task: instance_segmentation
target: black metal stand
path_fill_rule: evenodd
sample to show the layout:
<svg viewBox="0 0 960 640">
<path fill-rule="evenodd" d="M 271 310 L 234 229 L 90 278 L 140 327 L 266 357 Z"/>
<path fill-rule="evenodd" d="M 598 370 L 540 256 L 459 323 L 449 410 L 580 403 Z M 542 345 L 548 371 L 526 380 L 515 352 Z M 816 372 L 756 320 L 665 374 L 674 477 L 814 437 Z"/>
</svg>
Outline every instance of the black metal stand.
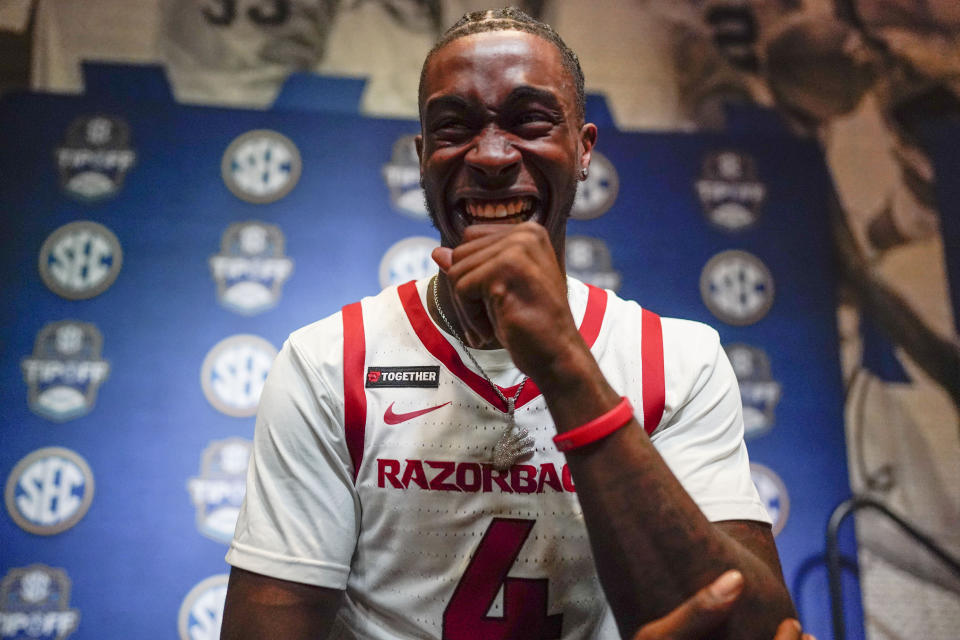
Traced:
<svg viewBox="0 0 960 640">
<path fill-rule="evenodd" d="M 838 532 L 842 523 L 850 514 L 863 508 L 871 508 L 877 510 L 899 526 L 901 530 L 912 538 L 945 564 L 960 578 L 960 562 L 948 554 L 929 537 L 879 502 L 871 498 L 860 496 L 855 496 L 839 504 L 830 516 L 826 532 L 827 563 L 831 610 L 834 635 L 834 640 L 845 640 L 845 621 L 842 597 L 842 587 L 840 571 L 840 554 L 838 546 Z"/>
</svg>

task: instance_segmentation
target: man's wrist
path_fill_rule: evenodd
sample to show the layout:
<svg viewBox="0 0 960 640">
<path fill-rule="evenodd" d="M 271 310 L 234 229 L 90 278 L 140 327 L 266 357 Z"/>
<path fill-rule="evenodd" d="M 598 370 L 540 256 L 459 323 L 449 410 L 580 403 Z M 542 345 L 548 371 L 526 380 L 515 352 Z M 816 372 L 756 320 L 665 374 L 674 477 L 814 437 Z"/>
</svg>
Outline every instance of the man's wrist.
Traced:
<svg viewBox="0 0 960 640">
<path fill-rule="evenodd" d="M 550 396 L 561 396 L 576 391 L 587 381 L 597 376 L 602 376 L 595 359 L 577 332 L 562 348 L 557 350 L 551 358 L 541 360 L 537 371 L 530 372 L 530 376 L 537 384 L 543 394 L 549 401 Z"/>
<path fill-rule="evenodd" d="M 586 423 L 613 408 L 620 401 L 620 395 L 610 387 L 592 354 L 581 339 L 579 348 L 572 348 L 553 360 L 543 375 L 532 377 L 546 400 L 558 433 L 562 433 Z"/>
<path fill-rule="evenodd" d="M 579 426 L 557 435 L 553 439 L 558 450 L 566 452 L 588 445 L 604 438 L 629 423 L 633 418 L 633 409 L 627 397 L 622 397 L 620 401 L 614 408 L 591 420 Z"/>
</svg>

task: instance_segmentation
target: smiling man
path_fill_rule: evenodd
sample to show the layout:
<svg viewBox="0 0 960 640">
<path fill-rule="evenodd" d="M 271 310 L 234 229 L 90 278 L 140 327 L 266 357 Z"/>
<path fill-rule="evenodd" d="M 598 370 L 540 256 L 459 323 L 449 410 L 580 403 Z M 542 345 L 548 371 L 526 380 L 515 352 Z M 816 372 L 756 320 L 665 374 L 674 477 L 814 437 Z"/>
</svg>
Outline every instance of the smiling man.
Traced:
<svg viewBox="0 0 960 640">
<path fill-rule="evenodd" d="M 659 318 L 636 304 L 564 276 L 564 231 L 578 183 L 587 173 L 598 130 L 584 120 L 583 77 L 577 60 L 552 29 L 512 9 L 468 14 L 448 31 L 424 62 L 420 91 L 422 135 L 416 140 L 427 202 L 443 243 L 434 253 L 440 276 L 391 288 L 292 334 L 274 364 L 262 395 L 244 505 L 227 559 L 233 566 L 224 617 L 223 638 L 317 638 L 364 638 L 527 639 L 628 637 L 734 567 L 741 574 L 736 601 L 718 637 L 771 638 L 782 619 L 795 615 L 783 582 L 766 514 L 750 479 L 737 386 L 715 331 L 694 322 Z"/>
</svg>

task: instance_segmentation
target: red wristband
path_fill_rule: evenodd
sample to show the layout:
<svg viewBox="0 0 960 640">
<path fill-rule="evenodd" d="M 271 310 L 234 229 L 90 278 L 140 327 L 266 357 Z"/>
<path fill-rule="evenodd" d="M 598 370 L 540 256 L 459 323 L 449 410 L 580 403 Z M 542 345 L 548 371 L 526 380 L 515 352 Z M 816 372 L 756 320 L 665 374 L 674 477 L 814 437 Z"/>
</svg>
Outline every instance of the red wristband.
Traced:
<svg viewBox="0 0 960 640">
<path fill-rule="evenodd" d="M 604 438 L 625 425 L 632 419 L 634 414 L 632 405 L 626 397 L 621 397 L 621 401 L 611 410 L 584 424 L 554 437 L 553 440 L 558 450 L 567 451 L 578 448 Z"/>
</svg>

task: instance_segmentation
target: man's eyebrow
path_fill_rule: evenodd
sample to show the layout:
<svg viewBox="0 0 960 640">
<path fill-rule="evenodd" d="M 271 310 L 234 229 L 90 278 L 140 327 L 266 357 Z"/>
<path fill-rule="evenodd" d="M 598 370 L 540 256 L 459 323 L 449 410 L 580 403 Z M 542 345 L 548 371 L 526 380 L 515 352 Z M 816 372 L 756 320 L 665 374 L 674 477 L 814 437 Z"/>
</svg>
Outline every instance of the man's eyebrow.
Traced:
<svg viewBox="0 0 960 640">
<path fill-rule="evenodd" d="M 459 96 L 453 95 L 445 95 L 430 99 L 425 103 L 424 112 L 427 113 L 438 110 L 449 109 L 463 110 L 469 107 L 469 102 Z"/>
<path fill-rule="evenodd" d="M 556 94 L 550 91 L 527 85 L 514 88 L 504 101 L 504 106 L 509 106 L 528 101 L 538 101 L 550 108 L 561 110 L 562 106 Z M 428 113 L 444 109 L 465 110 L 470 108 L 471 102 L 458 95 L 442 95 L 428 100 L 424 108 L 424 112 Z"/>
<path fill-rule="evenodd" d="M 561 105 L 559 100 L 553 92 L 527 85 L 523 85 L 513 89 L 504 102 L 505 105 L 526 101 L 539 101 L 552 108 L 560 109 Z"/>
</svg>

